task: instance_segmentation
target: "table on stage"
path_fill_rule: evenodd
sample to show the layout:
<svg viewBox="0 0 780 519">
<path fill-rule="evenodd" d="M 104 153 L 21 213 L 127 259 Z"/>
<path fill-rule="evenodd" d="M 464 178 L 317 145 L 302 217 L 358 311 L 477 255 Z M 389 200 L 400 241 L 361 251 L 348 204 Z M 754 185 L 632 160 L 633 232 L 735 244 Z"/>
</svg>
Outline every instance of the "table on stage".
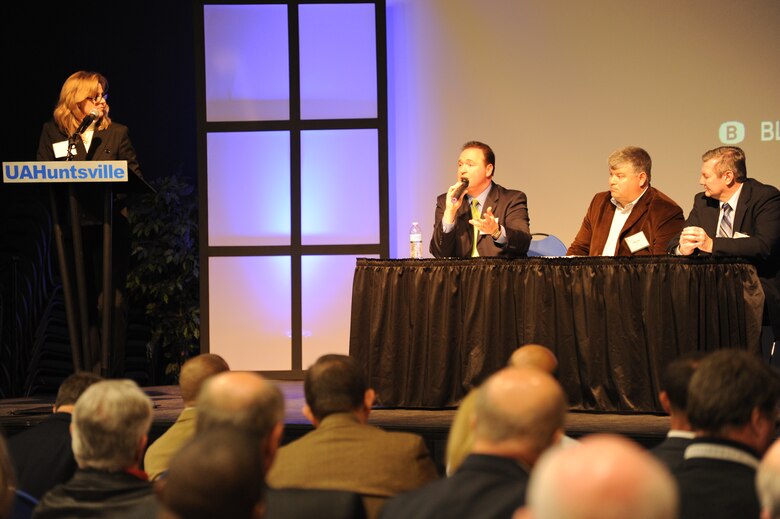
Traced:
<svg viewBox="0 0 780 519">
<path fill-rule="evenodd" d="M 522 344 L 537 343 L 549 347 L 559 359 L 558 377 L 574 410 L 662 412 L 658 397 L 660 371 L 666 363 L 687 352 L 739 347 L 759 354 L 764 295 L 754 267 L 743 260 L 661 256 L 632 258 L 590 257 L 507 259 L 496 258 L 409 260 L 358 259 L 354 276 L 349 353 L 363 366 L 378 397 L 378 405 L 390 407 L 437 408 L 456 406 L 468 390 L 505 365 L 512 351 Z"/>
</svg>

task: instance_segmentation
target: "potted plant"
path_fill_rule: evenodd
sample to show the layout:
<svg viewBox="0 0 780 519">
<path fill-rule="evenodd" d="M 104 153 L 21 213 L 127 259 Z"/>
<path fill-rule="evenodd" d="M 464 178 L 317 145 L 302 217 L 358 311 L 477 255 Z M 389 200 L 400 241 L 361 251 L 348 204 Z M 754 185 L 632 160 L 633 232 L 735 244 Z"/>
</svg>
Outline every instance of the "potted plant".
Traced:
<svg viewBox="0 0 780 519">
<path fill-rule="evenodd" d="M 168 384 L 176 383 L 181 366 L 187 359 L 199 352 L 200 324 L 197 196 L 194 188 L 188 179 L 176 175 L 159 178 L 150 182 L 157 192 L 138 196 L 128 205 L 128 218 L 130 223 L 132 247 L 132 265 L 128 275 L 127 288 L 131 303 L 142 305 L 150 332 L 147 353 L 154 367 L 163 371 L 162 382 Z"/>
</svg>

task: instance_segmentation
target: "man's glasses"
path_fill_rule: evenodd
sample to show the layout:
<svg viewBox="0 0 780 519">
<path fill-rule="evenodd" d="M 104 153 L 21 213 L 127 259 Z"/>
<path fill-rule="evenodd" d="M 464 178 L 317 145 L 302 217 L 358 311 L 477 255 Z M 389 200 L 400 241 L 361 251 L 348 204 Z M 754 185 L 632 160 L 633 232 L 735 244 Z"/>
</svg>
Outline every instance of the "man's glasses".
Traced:
<svg viewBox="0 0 780 519">
<path fill-rule="evenodd" d="M 107 100 L 108 96 L 107 92 L 102 94 L 98 94 L 93 97 L 88 97 L 87 100 L 89 100 L 96 104 L 100 102 L 100 100 Z"/>
</svg>

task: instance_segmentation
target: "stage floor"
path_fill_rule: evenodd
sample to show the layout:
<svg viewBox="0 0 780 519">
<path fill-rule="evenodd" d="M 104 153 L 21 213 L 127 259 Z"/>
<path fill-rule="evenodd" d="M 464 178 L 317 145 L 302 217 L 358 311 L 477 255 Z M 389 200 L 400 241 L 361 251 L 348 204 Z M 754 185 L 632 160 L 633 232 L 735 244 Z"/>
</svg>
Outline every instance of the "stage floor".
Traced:
<svg viewBox="0 0 780 519">
<path fill-rule="evenodd" d="M 669 426 L 669 417 L 649 414 L 623 413 L 571 412 L 567 416 L 566 433 L 575 438 L 592 433 L 614 433 L 628 437 L 649 448 L 660 442 L 664 437 Z M 447 436 L 455 411 L 451 409 L 424 410 L 416 409 L 393 409 L 375 408 L 370 415 L 370 423 L 386 429 L 412 432 L 423 436 L 440 470 L 443 464 Z M 50 414 L 54 399 L 53 395 L 48 397 L 37 397 L 0 400 L 0 429 L 7 438 L 45 419 Z M 178 386 L 156 386 L 142 388 L 154 401 L 154 413 L 150 441 L 156 440 L 175 420 L 183 408 Z M 286 403 L 284 443 L 290 441 L 308 432 L 312 427 L 301 412 L 304 402 L 302 381 L 279 380 L 275 381 L 284 394 Z"/>
</svg>

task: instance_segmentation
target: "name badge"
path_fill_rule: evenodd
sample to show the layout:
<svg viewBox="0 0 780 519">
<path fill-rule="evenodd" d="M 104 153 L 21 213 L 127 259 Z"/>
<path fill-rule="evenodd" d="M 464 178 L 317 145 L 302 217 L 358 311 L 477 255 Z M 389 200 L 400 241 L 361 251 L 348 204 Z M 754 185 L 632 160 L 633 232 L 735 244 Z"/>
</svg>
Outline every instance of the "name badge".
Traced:
<svg viewBox="0 0 780 519">
<path fill-rule="evenodd" d="M 62 158 L 67 156 L 68 146 L 69 140 L 65 140 L 63 141 L 57 142 L 52 145 L 54 153 L 55 158 Z M 74 152 L 75 155 L 75 149 Z"/>
<path fill-rule="evenodd" d="M 649 244 L 643 231 L 641 231 L 633 235 L 626 237 L 625 241 L 628 246 L 630 251 L 634 253 L 638 251 L 649 247 Z"/>
</svg>

